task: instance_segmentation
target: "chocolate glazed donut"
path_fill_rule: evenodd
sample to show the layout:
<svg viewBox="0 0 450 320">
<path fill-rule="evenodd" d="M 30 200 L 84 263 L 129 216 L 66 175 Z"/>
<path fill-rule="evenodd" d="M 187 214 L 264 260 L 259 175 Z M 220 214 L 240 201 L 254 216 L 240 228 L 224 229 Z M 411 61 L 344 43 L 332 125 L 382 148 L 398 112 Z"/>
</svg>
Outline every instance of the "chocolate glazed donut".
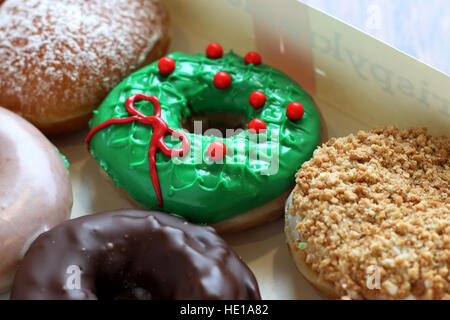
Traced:
<svg viewBox="0 0 450 320">
<path fill-rule="evenodd" d="M 17 272 L 11 294 L 11 299 L 115 299 L 142 298 L 143 293 L 153 299 L 260 299 L 259 289 L 255 277 L 249 269 L 223 240 L 216 233 L 213 228 L 194 225 L 172 216 L 163 213 L 138 210 L 121 210 L 109 212 L 104 212 L 67 221 L 42 234 L 33 242 L 21 263 Z"/>
</svg>

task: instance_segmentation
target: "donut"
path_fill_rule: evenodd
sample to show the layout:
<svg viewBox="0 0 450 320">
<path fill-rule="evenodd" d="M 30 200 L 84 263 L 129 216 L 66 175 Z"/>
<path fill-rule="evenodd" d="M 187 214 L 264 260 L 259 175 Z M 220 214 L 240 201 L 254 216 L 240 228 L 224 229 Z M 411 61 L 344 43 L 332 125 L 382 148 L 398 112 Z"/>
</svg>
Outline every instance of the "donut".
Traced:
<svg viewBox="0 0 450 320">
<path fill-rule="evenodd" d="M 10 288 L 17 265 L 31 241 L 40 233 L 45 231 L 69 218 L 72 206 L 72 189 L 66 162 L 56 149 L 39 130 L 22 118 L 8 110 L 0 107 L 0 250 L 1 254 L 0 267 L 0 293 Z"/>
<path fill-rule="evenodd" d="M 16 275 L 11 293 L 11 299 L 70 299 L 147 299 L 229 299 L 260 299 L 258 284 L 252 272 L 217 234 L 212 227 L 193 225 L 179 218 L 159 212 L 121 209 L 123 210 L 104 212 L 67 221 L 41 235 L 33 242 L 20 265 Z"/>
<path fill-rule="evenodd" d="M 277 69 L 264 65 L 258 52 L 250 52 L 244 58 L 231 52 L 225 54 L 219 43 L 207 45 L 206 54 L 172 53 L 130 75 L 114 88 L 96 111 L 90 123 L 91 130 L 86 139 L 90 152 L 108 175 L 138 205 L 149 210 L 159 210 L 181 216 L 194 223 L 214 225 L 220 232 L 241 230 L 282 215 L 285 201 L 294 183 L 294 175 L 302 163 L 310 158 L 321 137 L 321 126 L 319 114 L 310 95 L 294 81 Z M 195 117 L 222 121 L 228 132 L 231 125 L 231 134 L 223 136 L 218 129 L 212 134 L 194 129 L 189 131 L 186 121 Z"/>
<path fill-rule="evenodd" d="M 304 164 L 296 175 L 296 185 L 286 205 L 286 226 L 285 231 L 289 248 L 294 261 L 301 274 L 320 291 L 330 298 L 359 299 L 450 299 L 449 263 L 450 259 L 450 159 L 450 139 L 445 137 L 430 137 L 423 128 L 400 130 L 393 127 L 387 127 L 331 140 L 316 150 L 312 159 Z"/>
<path fill-rule="evenodd" d="M 110 90 L 126 76 L 137 69 L 161 57 L 166 51 L 169 43 L 168 32 L 169 19 L 165 8 L 159 0 L 89 0 L 7 0 L 0 4 L 0 86 L 0 104 L 26 118 L 45 133 L 52 134 L 68 132 L 87 125 L 88 120 L 92 115 L 92 110 L 100 104 Z"/>
</svg>

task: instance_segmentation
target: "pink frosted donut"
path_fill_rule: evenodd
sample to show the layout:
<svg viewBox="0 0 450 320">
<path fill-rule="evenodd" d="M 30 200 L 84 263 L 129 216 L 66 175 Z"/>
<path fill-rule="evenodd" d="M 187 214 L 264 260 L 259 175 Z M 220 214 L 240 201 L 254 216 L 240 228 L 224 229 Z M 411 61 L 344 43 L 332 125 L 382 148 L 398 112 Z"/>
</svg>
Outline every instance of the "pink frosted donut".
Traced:
<svg viewBox="0 0 450 320">
<path fill-rule="evenodd" d="M 0 292 L 8 290 L 12 282 L 17 265 L 31 242 L 41 233 L 69 218 L 72 206 L 72 189 L 68 172 L 65 163 L 57 150 L 44 135 L 28 122 L 10 111 L 0 107 L 0 251 L 1 255 L 0 264 Z"/>
</svg>

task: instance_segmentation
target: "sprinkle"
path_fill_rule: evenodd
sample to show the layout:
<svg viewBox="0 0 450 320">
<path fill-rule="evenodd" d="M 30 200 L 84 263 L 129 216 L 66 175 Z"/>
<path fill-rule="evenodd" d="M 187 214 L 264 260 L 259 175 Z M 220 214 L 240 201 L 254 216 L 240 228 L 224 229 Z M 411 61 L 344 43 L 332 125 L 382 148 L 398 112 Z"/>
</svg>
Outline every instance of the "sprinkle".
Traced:
<svg viewBox="0 0 450 320">
<path fill-rule="evenodd" d="M 262 63 L 262 61 L 261 56 L 256 52 L 252 51 L 250 52 L 249 52 L 245 55 L 244 60 L 246 65 L 251 64 L 258 65 Z"/>
<path fill-rule="evenodd" d="M 265 131 L 267 127 L 266 128 L 266 123 L 262 120 L 258 118 L 254 118 L 256 119 L 251 120 L 248 126 L 249 131 L 253 133 L 259 133 Z"/>
<path fill-rule="evenodd" d="M 224 143 L 220 141 L 213 141 L 208 147 L 208 154 L 212 160 L 220 160 L 224 158 L 226 154 L 226 147 Z"/>
<path fill-rule="evenodd" d="M 160 59 L 158 63 L 158 68 L 161 74 L 167 75 L 173 72 L 175 68 L 175 62 L 172 58 L 168 57 L 164 57 Z"/>
<path fill-rule="evenodd" d="M 263 107 L 267 99 L 265 94 L 261 91 L 255 91 L 251 93 L 249 97 L 249 103 L 254 109 L 258 109 Z"/>
<path fill-rule="evenodd" d="M 286 113 L 287 116 L 290 120 L 295 121 L 299 120 L 303 117 L 304 113 L 304 108 L 302 104 L 298 102 L 292 102 L 287 106 Z"/>
<path fill-rule="evenodd" d="M 222 90 L 227 88 L 230 86 L 231 82 L 231 77 L 228 73 L 221 71 L 219 71 L 214 77 L 213 82 L 215 87 Z"/>
<path fill-rule="evenodd" d="M 222 57 L 223 53 L 223 49 L 221 45 L 219 43 L 213 42 L 208 45 L 206 49 L 206 56 L 211 59 L 217 59 Z"/>
</svg>

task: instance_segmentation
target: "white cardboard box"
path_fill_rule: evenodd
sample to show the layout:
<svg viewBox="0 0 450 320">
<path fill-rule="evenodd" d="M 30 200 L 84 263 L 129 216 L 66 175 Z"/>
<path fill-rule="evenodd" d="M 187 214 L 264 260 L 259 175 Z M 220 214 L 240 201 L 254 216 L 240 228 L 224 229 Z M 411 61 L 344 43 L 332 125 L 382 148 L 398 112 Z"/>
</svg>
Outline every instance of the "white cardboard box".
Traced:
<svg viewBox="0 0 450 320">
<path fill-rule="evenodd" d="M 277 67 L 295 79 L 312 94 L 324 118 L 324 124 L 329 136 L 343 136 L 361 129 L 369 129 L 379 126 L 393 125 L 403 128 L 417 126 L 429 128 L 430 134 L 450 136 L 450 80 L 448 76 L 337 20 L 300 2 L 293 0 L 165 0 L 171 15 L 172 46 L 169 51 L 202 52 L 208 43 L 214 41 L 220 42 L 226 51 L 231 49 L 242 55 L 251 50 L 259 51 L 265 63 Z M 296 270 L 287 250 L 283 229 L 283 219 L 241 233 L 228 235 L 224 237 L 255 273 L 264 299 L 318 299 L 323 297 L 303 279 Z M 52 140 L 71 163 L 71 173 L 74 195 L 73 217 L 106 210 L 112 210 L 131 206 L 101 174 L 98 166 L 86 149 L 84 138 L 87 132 L 82 132 Z"/>
</svg>

